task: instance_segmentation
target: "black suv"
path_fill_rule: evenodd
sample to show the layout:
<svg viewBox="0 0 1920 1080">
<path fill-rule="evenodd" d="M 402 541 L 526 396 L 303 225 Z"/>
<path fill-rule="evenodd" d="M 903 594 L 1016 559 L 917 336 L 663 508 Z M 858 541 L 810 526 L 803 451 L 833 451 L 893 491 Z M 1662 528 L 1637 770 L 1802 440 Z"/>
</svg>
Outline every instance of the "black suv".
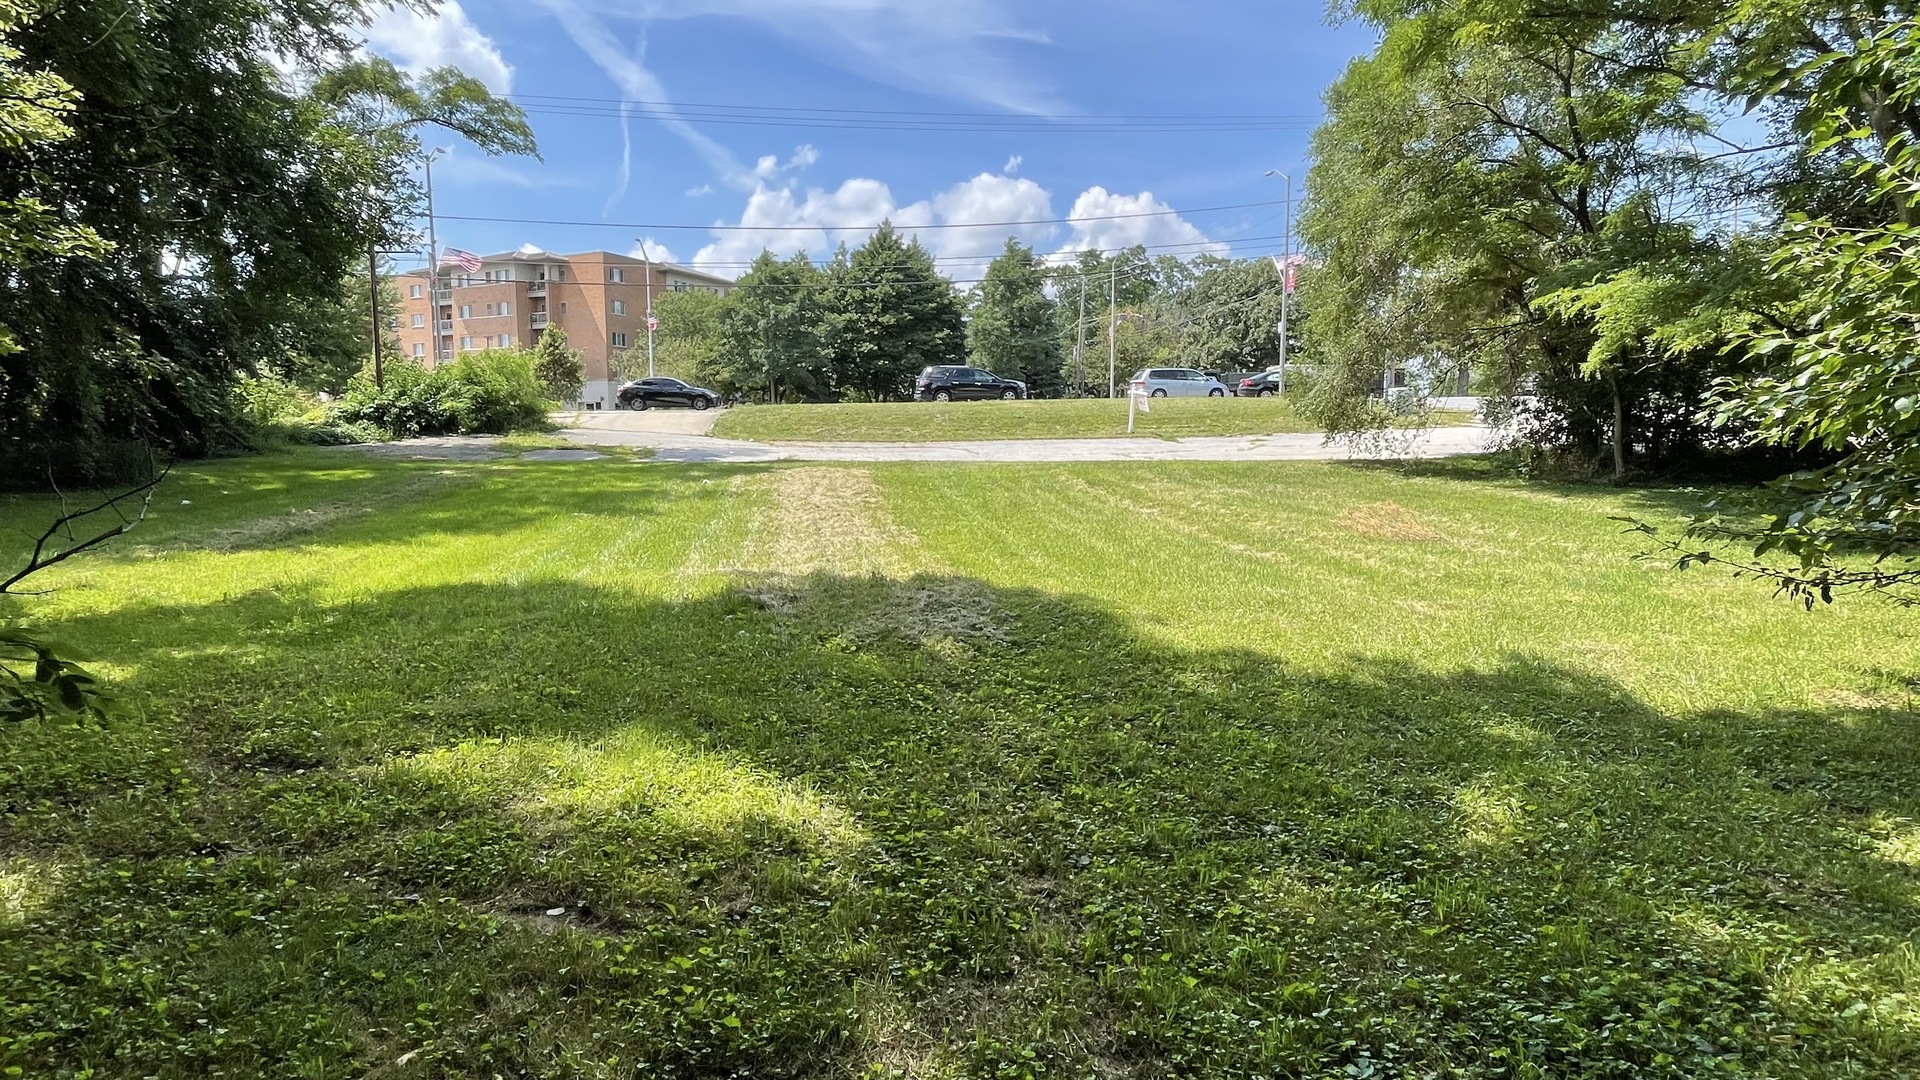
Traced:
<svg viewBox="0 0 1920 1080">
<path fill-rule="evenodd" d="M 617 408 L 642 410 L 652 407 L 688 407 L 699 411 L 718 406 L 722 403 L 721 396 L 712 390 L 691 386 L 677 379 L 666 377 L 650 377 L 629 382 L 620 388 L 616 401 Z"/>
<path fill-rule="evenodd" d="M 1021 399 L 1027 396 L 1026 383 L 1004 379 L 982 369 L 951 365 L 926 367 L 916 379 L 915 399 L 925 401 L 946 401 L 973 398 L 979 399 L 994 398 L 1005 400 Z"/>
</svg>

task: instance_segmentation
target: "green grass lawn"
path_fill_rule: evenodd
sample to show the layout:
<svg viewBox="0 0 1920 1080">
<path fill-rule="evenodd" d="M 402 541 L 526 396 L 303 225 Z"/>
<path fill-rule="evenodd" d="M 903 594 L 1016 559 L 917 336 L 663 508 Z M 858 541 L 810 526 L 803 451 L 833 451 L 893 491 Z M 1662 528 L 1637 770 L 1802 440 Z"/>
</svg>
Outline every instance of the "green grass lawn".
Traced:
<svg viewBox="0 0 1920 1080">
<path fill-rule="evenodd" d="M 1642 563 L 1612 514 L 1670 520 L 1687 494 L 1528 486 L 1458 463 L 1403 469 L 1323 463 L 809 467 L 390 462 L 333 450 L 182 468 L 139 533 L 54 573 L 25 608 L 46 631 L 89 652 L 135 714 L 98 727 L 31 723 L 0 730 L 0 1075 L 118 1077 L 1894 1077 L 1920 1074 L 1920 719 L 1913 710 L 1920 632 L 1910 614 L 1866 601 L 1807 614 L 1747 582 Z M 11 543 L 48 514 L 45 500 L 0 503 Z"/>
<path fill-rule="evenodd" d="M 870 442 L 1125 437 L 1127 408 L 1124 399 L 1048 399 L 1010 402 L 991 401 L 761 406 L 730 408 L 719 419 L 714 433 L 722 437 L 777 442 L 847 441 Z M 1136 435 L 1170 437 L 1308 432 L 1316 429 L 1296 415 L 1283 398 L 1163 398 L 1152 403 L 1150 412 L 1136 417 Z"/>
</svg>

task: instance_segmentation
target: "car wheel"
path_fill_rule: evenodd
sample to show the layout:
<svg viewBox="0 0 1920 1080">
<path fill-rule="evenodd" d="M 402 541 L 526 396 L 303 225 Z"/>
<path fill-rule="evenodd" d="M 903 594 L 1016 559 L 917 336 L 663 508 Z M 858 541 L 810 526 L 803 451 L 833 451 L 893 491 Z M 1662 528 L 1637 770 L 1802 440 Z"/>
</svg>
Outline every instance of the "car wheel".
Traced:
<svg viewBox="0 0 1920 1080">
<path fill-rule="evenodd" d="M 710 403 L 705 397 L 696 397 L 691 402 L 692 408 L 696 411 L 704 411 L 710 407 Z"/>
<path fill-rule="evenodd" d="M 943 390 L 938 390 L 933 395 L 933 400 L 940 402 L 948 402 L 952 400 L 952 395 L 949 391 Z"/>
<path fill-rule="evenodd" d="M 1000 396 L 1002 400 L 1011 401 L 1016 399 L 1018 395 L 1013 389 L 1006 389 L 1001 392 Z"/>
<path fill-rule="evenodd" d="M 1162 388 L 1158 389 L 1154 389 L 1150 392 L 1150 396 L 1156 398 L 1163 398 L 1167 396 L 1167 391 Z"/>
<path fill-rule="evenodd" d="M 1275 392 L 1272 388 L 1259 390 L 1258 397 L 1269 397 L 1274 396 Z"/>
<path fill-rule="evenodd" d="M 1217 388 L 1209 391 L 1208 397 L 1225 397 L 1225 391 Z"/>
<path fill-rule="evenodd" d="M 647 410 L 649 406 L 647 400 L 642 397 L 637 397 L 632 400 L 631 408 L 635 411 L 643 411 Z"/>
</svg>

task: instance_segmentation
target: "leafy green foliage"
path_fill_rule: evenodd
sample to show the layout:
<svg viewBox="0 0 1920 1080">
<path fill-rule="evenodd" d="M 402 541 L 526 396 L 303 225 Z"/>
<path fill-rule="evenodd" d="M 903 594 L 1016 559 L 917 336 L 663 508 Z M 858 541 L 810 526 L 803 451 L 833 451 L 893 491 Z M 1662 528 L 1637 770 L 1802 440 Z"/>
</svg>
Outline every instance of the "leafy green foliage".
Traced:
<svg viewBox="0 0 1920 1080">
<path fill-rule="evenodd" d="M 0 722 L 76 718 L 106 719 L 112 706 L 112 700 L 99 691 L 95 677 L 73 660 L 73 653 L 24 628 L 12 625 L 0 625 L 0 682 Z"/>
<path fill-rule="evenodd" d="M 0 205 L 19 211 L 0 238 L 32 255 L 0 273 L 0 328 L 21 347 L 0 358 L 1 460 L 38 473 L 52 463 L 80 473 L 97 472 L 116 443 L 150 444 L 188 455 L 240 443 L 246 437 L 227 412 L 230 384 L 241 373 L 275 372 L 333 388 L 354 357 L 340 317 L 354 293 L 339 286 L 364 266 L 368 251 L 411 241 L 415 185 L 407 174 L 419 127 L 431 124 L 470 134 L 484 150 L 531 151 L 530 136 L 517 110 L 451 69 L 408 78 L 381 60 L 356 61 L 366 9 L 357 4 L 255 4 L 221 0 L 162 0 L 139 8 L 67 3 L 54 16 L 26 22 L 11 2 L 6 9 L 4 79 L 28 101 L 0 91 L 8 136 L 0 138 Z M 309 66 L 283 76 L 273 59 Z"/>
<path fill-rule="evenodd" d="M 410 358 L 399 358 L 385 364 L 383 385 L 376 387 L 370 366 L 355 376 L 335 412 L 345 422 L 369 425 L 395 438 L 451 434 L 500 434 L 544 425 L 548 403 L 547 389 L 536 372 L 536 356 L 523 350 L 487 350 L 461 353 L 455 359 L 429 370 Z"/>
<path fill-rule="evenodd" d="M 961 305 L 950 283 L 936 272 L 931 255 L 915 240 L 908 244 L 885 222 L 857 250 L 839 253 L 827 272 L 822 304 L 825 312 L 823 338 L 833 394 L 838 399 L 886 401 L 911 397 L 915 376 L 926 366 L 965 362 L 966 336 Z"/>
<path fill-rule="evenodd" d="M 1386 3 L 1358 5 L 1386 34 L 1376 54 L 1354 63 L 1329 95 L 1330 121 L 1317 133 L 1302 231 L 1321 262 L 1302 284 L 1317 321 L 1304 329 L 1309 362 L 1317 368 L 1309 410 L 1333 423 L 1377 422 L 1385 413 L 1354 408 L 1396 368 L 1420 382 L 1448 386 L 1464 364 L 1495 397 L 1533 394 L 1535 443 L 1590 458 L 1606 453 L 1617 479 L 1632 465 L 1660 468 L 1697 454 L 1705 437 L 1697 413 L 1740 312 L 1741 287 L 1759 276 L 1692 219 L 1724 178 L 1704 155 L 1672 152 L 1709 129 L 1693 80 L 1660 57 L 1648 62 L 1616 62 L 1615 20 L 1605 11 L 1540 12 L 1528 3 Z M 1711 298 L 1711 313 L 1653 343 L 1647 319 Z M 1653 281 L 1680 285 L 1655 302 L 1646 286 Z"/>
<path fill-rule="evenodd" d="M 802 251 L 782 261 L 764 250 L 727 298 L 719 320 L 718 347 L 710 369 L 714 387 L 726 394 L 763 395 L 770 401 L 826 401 L 833 391 L 823 339 L 825 319 L 821 293 L 826 279 Z"/>
<path fill-rule="evenodd" d="M 1774 288 L 1795 294 L 1789 322 L 1755 323 L 1742 335 L 1753 351 L 1774 365 L 1770 371 L 1722 385 L 1715 418 L 1719 424 L 1754 431 L 1753 439 L 1766 444 L 1823 451 L 1839 459 L 1821 469 L 1798 472 L 1779 481 L 1764 504 L 1769 514 L 1756 528 L 1740 512 L 1700 517 L 1690 530 L 1696 537 L 1752 541 L 1754 557 L 1787 556 L 1788 568 L 1763 562 L 1742 567 L 1776 581 L 1783 592 L 1809 603 L 1832 600 L 1836 590 L 1863 587 L 1914 599 L 1910 590 L 1920 577 L 1920 383 L 1920 235 L 1908 221 L 1920 199 L 1920 157 L 1908 136 L 1876 142 L 1877 121 L 1885 111 L 1910 111 L 1920 95 L 1920 52 L 1913 23 L 1900 21 L 1859 42 L 1854 54 L 1827 56 L 1818 70 L 1812 108 L 1825 110 L 1811 126 L 1818 149 L 1845 154 L 1871 182 L 1883 223 L 1859 228 L 1799 217 L 1769 267 Z M 1684 553 L 1683 562 L 1725 561 L 1711 550 Z"/>
<path fill-rule="evenodd" d="M 971 363 L 1007 378 L 1027 382 L 1030 397 L 1057 397 L 1064 385 L 1054 301 L 1047 294 L 1048 273 L 1030 248 L 1009 237 L 1004 252 L 989 265 L 969 313 L 966 332 Z"/>
<path fill-rule="evenodd" d="M 727 301 L 717 294 L 701 290 L 667 291 L 655 298 L 654 311 L 660 323 L 656 338 L 656 368 L 662 374 L 680 378 L 704 386 L 711 386 L 724 380 L 726 373 L 720 366 L 723 316 Z M 729 386 L 729 391 L 737 392 L 739 387 Z"/>
<path fill-rule="evenodd" d="M 543 332 L 532 350 L 535 375 L 544 388 L 548 400 L 561 403 L 578 402 L 584 385 L 582 354 L 570 348 L 564 330 L 556 325 L 549 325 Z"/>
</svg>

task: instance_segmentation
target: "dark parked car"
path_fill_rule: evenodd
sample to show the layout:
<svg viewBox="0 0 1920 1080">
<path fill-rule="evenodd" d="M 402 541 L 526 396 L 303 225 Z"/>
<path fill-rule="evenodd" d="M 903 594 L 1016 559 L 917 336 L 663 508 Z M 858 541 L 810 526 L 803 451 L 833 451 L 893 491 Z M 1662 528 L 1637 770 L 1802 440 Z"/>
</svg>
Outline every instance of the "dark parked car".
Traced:
<svg viewBox="0 0 1920 1080">
<path fill-rule="evenodd" d="M 691 386 L 677 379 L 666 377 L 649 377 L 629 382 L 620 388 L 616 401 L 618 408 L 640 410 L 655 407 L 688 407 L 698 411 L 722 405 L 722 397 L 712 390 Z"/>
<path fill-rule="evenodd" d="M 915 399 L 925 401 L 941 401 L 996 398 L 1006 400 L 1022 399 L 1028 395 L 1025 382 L 1003 379 L 983 369 L 961 366 L 930 366 L 922 370 L 916 381 Z"/>
<path fill-rule="evenodd" d="M 1236 396 L 1255 396 L 1259 397 L 1272 396 L 1278 392 L 1280 385 L 1277 373 L 1271 372 L 1263 372 L 1240 379 L 1236 385 L 1234 392 Z"/>
</svg>

